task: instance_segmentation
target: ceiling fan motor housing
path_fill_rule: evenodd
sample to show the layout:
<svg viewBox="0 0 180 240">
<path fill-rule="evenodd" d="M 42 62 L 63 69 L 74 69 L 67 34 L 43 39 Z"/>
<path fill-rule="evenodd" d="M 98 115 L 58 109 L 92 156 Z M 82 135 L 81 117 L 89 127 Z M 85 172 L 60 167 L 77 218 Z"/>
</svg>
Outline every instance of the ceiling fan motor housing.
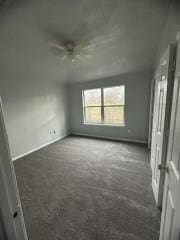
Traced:
<svg viewBox="0 0 180 240">
<path fill-rule="evenodd" d="M 72 55 L 74 54 L 74 45 L 73 41 L 67 41 L 65 44 L 66 47 L 69 54 Z"/>
</svg>

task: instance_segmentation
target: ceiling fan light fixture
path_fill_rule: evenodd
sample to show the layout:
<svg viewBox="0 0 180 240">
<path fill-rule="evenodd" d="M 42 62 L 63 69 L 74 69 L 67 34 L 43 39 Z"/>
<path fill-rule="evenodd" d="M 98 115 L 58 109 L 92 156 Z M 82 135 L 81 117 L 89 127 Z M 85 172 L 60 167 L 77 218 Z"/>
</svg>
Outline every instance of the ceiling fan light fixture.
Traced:
<svg viewBox="0 0 180 240">
<path fill-rule="evenodd" d="M 67 41 L 65 44 L 66 49 L 70 52 L 74 52 L 74 45 L 73 41 Z"/>
<path fill-rule="evenodd" d="M 61 58 L 65 59 L 66 57 L 70 59 L 70 60 L 73 65 L 77 62 L 79 61 L 83 62 L 83 56 L 84 57 L 86 57 L 86 54 L 83 55 L 83 51 L 81 56 L 81 50 L 88 47 L 89 45 L 89 41 L 84 41 L 78 44 L 71 40 L 66 41 L 61 43 L 57 43 L 60 41 L 50 42 L 47 43 L 52 47 L 64 52 L 64 56 Z M 87 59 L 89 57 L 88 55 Z"/>
</svg>

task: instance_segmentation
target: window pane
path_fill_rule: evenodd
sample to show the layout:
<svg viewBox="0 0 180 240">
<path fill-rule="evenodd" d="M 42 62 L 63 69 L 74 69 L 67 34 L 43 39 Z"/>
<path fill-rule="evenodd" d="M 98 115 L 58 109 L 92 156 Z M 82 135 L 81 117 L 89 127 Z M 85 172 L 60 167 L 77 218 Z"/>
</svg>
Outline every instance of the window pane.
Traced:
<svg viewBox="0 0 180 240">
<path fill-rule="evenodd" d="M 124 97 L 124 93 L 125 87 L 123 86 L 116 86 L 118 87 L 105 88 L 103 89 L 104 93 L 104 105 L 124 105 L 125 100 Z"/>
<path fill-rule="evenodd" d="M 89 123 L 101 123 L 101 107 L 86 107 L 85 110 L 85 121 Z"/>
<path fill-rule="evenodd" d="M 118 107 L 114 106 L 116 107 L 104 107 L 104 123 L 109 124 L 125 125 L 124 124 L 124 106 L 116 106 Z"/>
<path fill-rule="evenodd" d="M 84 105 L 87 106 L 101 106 L 101 89 L 93 89 L 91 90 L 85 90 L 84 93 Z"/>
</svg>

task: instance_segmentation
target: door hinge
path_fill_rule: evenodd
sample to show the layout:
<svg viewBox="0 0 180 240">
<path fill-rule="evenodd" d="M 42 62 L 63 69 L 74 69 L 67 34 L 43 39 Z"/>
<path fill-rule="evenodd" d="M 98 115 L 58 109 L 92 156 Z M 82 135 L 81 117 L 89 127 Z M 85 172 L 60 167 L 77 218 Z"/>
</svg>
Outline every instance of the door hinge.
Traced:
<svg viewBox="0 0 180 240">
<path fill-rule="evenodd" d="M 167 129 L 165 133 L 166 133 L 166 137 L 169 137 L 169 129 Z"/>
<path fill-rule="evenodd" d="M 21 213 L 21 204 L 18 204 L 17 206 L 17 210 L 13 213 L 13 217 L 14 219 L 20 215 Z"/>
<path fill-rule="evenodd" d="M 164 166 L 161 164 L 159 164 L 158 167 L 159 170 L 169 172 L 169 167 L 168 166 Z"/>
<path fill-rule="evenodd" d="M 175 71 L 176 69 L 176 61 L 175 59 L 172 63 L 172 71 Z"/>
<path fill-rule="evenodd" d="M 16 210 L 13 214 L 13 218 L 16 218 L 18 216 L 18 212 Z"/>
</svg>

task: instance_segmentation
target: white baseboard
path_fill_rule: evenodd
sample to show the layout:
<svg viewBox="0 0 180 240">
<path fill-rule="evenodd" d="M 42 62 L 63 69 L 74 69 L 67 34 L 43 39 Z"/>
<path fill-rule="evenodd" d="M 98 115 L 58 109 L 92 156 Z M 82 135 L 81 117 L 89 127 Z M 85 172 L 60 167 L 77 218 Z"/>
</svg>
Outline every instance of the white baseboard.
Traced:
<svg viewBox="0 0 180 240">
<path fill-rule="evenodd" d="M 34 152 L 41 149 L 42 148 L 46 147 L 47 146 L 60 140 L 68 136 L 69 135 L 71 134 L 67 134 L 65 135 L 60 137 L 47 143 L 42 145 L 27 152 L 18 156 L 12 158 L 12 161 L 14 161 L 21 158 Z"/>
<path fill-rule="evenodd" d="M 137 140 L 139 139 L 135 140 L 137 139 L 128 139 L 122 138 L 108 137 L 99 135 L 87 134 L 75 132 L 70 133 L 73 135 L 88 137 L 91 137 L 104 139 L 113 140 L 125 142 L 139 143 L 143 144 L 147 144 L 147 141 Z"/>
<path fill-rule="evenodd" d="M 109 137 L 97 135 L 89 134 L 85 134 L 76 132 L 72 132 L 72 133 L 67 134 L 54 140 L 40 146 L 25 153 L 18 156 L 12 158 L 13 162 L 14 161 L 23 157 L 32 153 L 45 147 L 62 139 L 72 134 L 73 135 L 88 137 L 91 137 L 104 139 L 120 141 L 127 142 L 139 143 L 143 144 L 147 144 L 147 141 L 138 140 L 134 139 L 127 139 L 121 138 Z"/>
</svg>

